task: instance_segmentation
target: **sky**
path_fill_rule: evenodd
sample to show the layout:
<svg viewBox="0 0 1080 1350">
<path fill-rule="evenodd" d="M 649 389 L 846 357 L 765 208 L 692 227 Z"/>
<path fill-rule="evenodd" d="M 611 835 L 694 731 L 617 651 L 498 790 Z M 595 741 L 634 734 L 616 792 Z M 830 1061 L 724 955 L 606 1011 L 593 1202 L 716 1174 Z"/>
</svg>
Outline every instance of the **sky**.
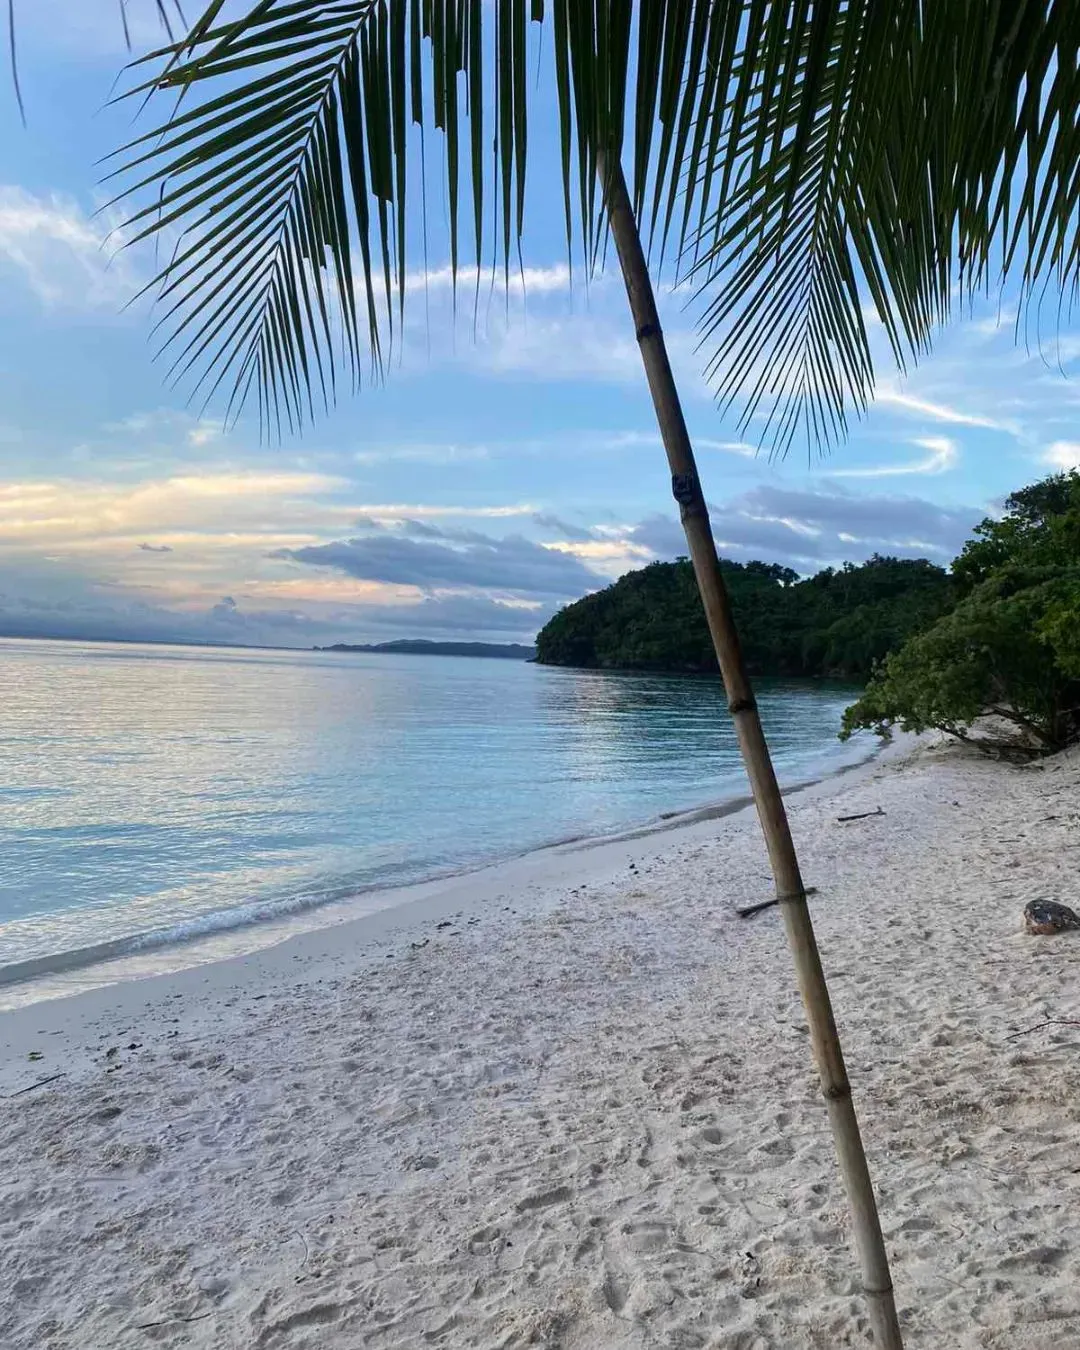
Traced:
<svg viewBox="0 0 1080 1350">
<path fill-rule="evenodd" d="M 102 159 L 132 134 L 133 106 L 106 106 L 127 57 L 114 0 L 24 0 L 19 9 L 20 71 L 28 122 L 23 130 L 9 80 L 0 85 L 0 635 L 232 642 L 295 646 L 412 637 L 528 642 L 556 609 L 633 568 L 686 552 L 621 285 L 613 268 L 586 287 L 570 284 L 564 256 L 561 187 L 538 130 L 532 133 L 524 286 L 482 302 L 474 325 L 471 299 L 454 307 L 444 258 L 428 257 L 427 309 L 416 303 L 385 381 L 346 398 L 301 437 L 262 445 L 254 415 L 225 430 L 220 409 L 194 407 L 154 360 L 146 303 L 127 304 L 154 271 L 150 252 L 119 249 Z M 1080 326 L 1064 320 L 1041 341 L 1017 342 L 1009 297 L 992 299 L 942 333 L 932 356 L 901 381 L 881 345 L 877 400 L 844 444 L 822 459 L 799 447 L 774 464 L 716 408 L 683 294 L 660 288 L 661 311 L 721 555 L 781 562 L 803 574 L 884 553 L 950 562 L 973 526 L 1015 489 L 1053 470 L 1080 465 Z M 150 0 L 130 3 L 135 44 L 157 40 Z"/>
</svg>

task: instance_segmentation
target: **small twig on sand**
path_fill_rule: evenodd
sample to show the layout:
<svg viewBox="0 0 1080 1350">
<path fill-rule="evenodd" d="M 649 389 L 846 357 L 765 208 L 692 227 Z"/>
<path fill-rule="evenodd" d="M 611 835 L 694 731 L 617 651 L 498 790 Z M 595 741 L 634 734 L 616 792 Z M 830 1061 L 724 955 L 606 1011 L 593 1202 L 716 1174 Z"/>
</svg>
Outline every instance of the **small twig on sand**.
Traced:
<svg viewBox="0 0 1080 1350">
<path fill-rule="evenodd" d="M 180 1323 L 189 1323 L 207 1319 L 213 1315 L 213 1310 L 190 1316 L 175 1316 L 160 1320 L 135 1325 L 135 1329 L 150 1329 Z"/>
<path fill-rule="evenodd" d="M 747 907 L 735 908 L 735 913 L 742 918 L 750 917 L 760 912 L 779 904 L 781 899 L 775 896 L 767 900 Z M 809 897 L 817 893 L 817 887 L 805 887 L 804 894 Z"/>
<path fill-rule="evenodd" d="M 54 1082 L 66 1076 L 65 1072 L 58 1072 L 20 1089 L 15 1092 L 10 1094 L 11 1098 L 19 1096 Z"/>
<path fill-rule="evenodd" d="M 844 823 L 869 818 L 883 816 L 886 814 L 880 806 L 876 810 L 850 815 L 840 816 L 836 818 L 838 823 Z"/>
<path fill-rule="evenodd" d="M 1012 1034 L 1006 1037 L 1007 1040 L 1015 1039 L 1025 1035 L 1033 1033 L 1052 1026 L 1080 1026 L 1080 1020 L 1074 1019 L 1067 1019 L 1051 1018 Z"/>
<path fill-rule="evenodd" d="M 300 1239 L 304 1247 L 304 1256 L 301 1262 L 301 1269 L 305 1266 L 310 1256 L 310 1250 L 308 1242 L 303 1233 L 299 1230 L 294 1230 L 294 1235 Z"/>
</svg>

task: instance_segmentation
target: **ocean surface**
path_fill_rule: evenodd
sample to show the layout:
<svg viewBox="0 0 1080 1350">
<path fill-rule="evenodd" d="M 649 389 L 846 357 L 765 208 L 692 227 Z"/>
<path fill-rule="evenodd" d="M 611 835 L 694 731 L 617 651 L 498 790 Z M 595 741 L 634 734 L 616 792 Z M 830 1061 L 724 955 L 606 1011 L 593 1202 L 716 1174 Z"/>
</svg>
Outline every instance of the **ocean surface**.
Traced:
<svg viewBox="0 0 1080 1350">
<path fill-rule="evenodd" d="M 605 834 L 743 794 L 747 788 L 718 680 L 571 671 L 497 659 L 192 648 L 0 640 L 0 983 L 25 962 L 146 948 L 484 864 L 569 838 Z M 835 738 L 851 688 L 764 680 L 758 689 L 762 715 L 783 782 L 803 781 L 868 757 L 875 743 L 863 737 L 843 746 Z"/>
</svg>

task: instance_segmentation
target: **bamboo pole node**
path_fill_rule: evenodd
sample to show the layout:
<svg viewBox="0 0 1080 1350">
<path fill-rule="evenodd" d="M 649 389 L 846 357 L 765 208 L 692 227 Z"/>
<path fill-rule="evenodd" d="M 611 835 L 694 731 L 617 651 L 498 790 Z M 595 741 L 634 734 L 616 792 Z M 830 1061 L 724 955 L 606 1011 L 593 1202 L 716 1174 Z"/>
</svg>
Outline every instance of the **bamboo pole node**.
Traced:
<svg viewBox="0 0 1080 1350">
<path fill-rule="evenodd" d="M 756 699 L 752 694 L 731 702 L 728 706 L 730 713 L 734 716 L 747 711 L 754 711 L 757 707 Z M 784 899 L 793 898 L 801 898 L 802 892 L 797 895 L 781 897 Z"/>
<path fill-rule="evenodd" d="M 672 473 L 671 488 L 673 497 L 685 510 L 694 505 L 704 505 L 700 490 L 700 484 L 696 474 L 692 471 L 683 473 Z"/>
</svg>

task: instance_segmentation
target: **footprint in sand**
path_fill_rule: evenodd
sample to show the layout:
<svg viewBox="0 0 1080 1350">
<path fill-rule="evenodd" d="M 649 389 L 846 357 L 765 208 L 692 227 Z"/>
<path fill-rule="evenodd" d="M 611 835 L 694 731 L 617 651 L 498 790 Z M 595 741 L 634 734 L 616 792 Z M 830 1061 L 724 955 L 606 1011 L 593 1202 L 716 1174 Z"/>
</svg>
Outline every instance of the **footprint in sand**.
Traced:
<svg viewBox="0 0 1080 1350">
<path fill-rule="evenodd" d="M 495 1255 L 506 1246 L 506 1240 L 500 1228 L 494 1225 L 489 1225 L 476 1230 L 469 1238 L 467 1244 L 469 1252 L 474 1255 Z"/>
<path fill-rule="evenodd" d="M 547 1191 L 532 1194 L 517 1202 L 516 1208 L 519 1213 L 524 1213 L 548 1207 L 569 1200 L 573 1194 L 571 1186 L 563 1185 Z"/>
<path fill-rule="evenodd" d="M 601 1294 L 607 1306 L 614 1315 L 621 1316 L 627 1302 L 628 1292 L 625 1286 L 609 1269 L 605 1274 L 601 1286 Z"/>
</svg>

